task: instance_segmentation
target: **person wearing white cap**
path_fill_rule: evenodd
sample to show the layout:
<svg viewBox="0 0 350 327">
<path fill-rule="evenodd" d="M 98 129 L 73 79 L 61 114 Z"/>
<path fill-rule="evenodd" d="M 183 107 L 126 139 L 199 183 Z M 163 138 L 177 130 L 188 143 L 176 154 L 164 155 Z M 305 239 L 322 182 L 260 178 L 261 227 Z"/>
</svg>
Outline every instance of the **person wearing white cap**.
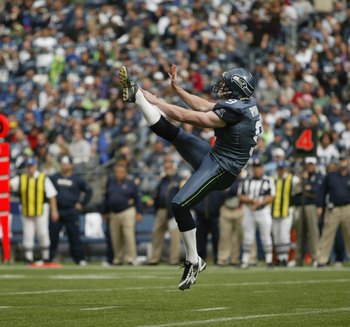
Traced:
<svg viewBox="0 0 350 327">
<path fill-rule="evenodd" d="M 295 197 L 296 211 L 297 244 L 296 259 L 298 265 L 302 265 L 303 263 L 306 241 L 312 258 L 313 263 L 316 264 L 317 257 L 317 249 L 319 238 L 319 230 L 318 223 L 319 221 L 317 213 L 317 196 L 320 188 L 323 182 L 324 176 L 316 170 L 317 166 L 317 157 L 305 157 L 305 168 L 303 174 L 302 192 Z"/>
<path fill-rule="evenodd" d="M 56 189 L 50 179 L 44 173 L 37 170 L 37 160 L 33 157 L 29 157 L 26 162 L 26 171 L 20 175 L 13 177 L 10 181 L 11 191 L 19 193 L 20 197 L 22 223 L 23 227 L 23 240 L 24 254 L 26 262 L 30 264 L 34 262 L 34 249 L 35 233 L 37 233 L 42 255 L 42 260 L 49 261 L 49 248 L 50 244 L 49 231 L 49 208 L 48 203 L 45 203 L 45 196 L 50 203 L 51 213 L 51 218 L 54 222 L 58 219 L 58 215 L 56 199 L 57 193 Z"/>
</svg>

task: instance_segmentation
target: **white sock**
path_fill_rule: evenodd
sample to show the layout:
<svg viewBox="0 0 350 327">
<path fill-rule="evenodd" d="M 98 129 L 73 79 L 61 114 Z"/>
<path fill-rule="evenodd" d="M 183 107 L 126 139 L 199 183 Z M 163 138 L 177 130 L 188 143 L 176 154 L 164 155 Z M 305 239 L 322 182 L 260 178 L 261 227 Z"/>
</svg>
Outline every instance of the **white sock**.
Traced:
<svg viewBox="0 0 350 327">
<path fill-rule="evenodd" d="M 42 252 L 42 259 L 44 260 L 48 260 L 49 258 L 49 249 L 44 249 L 46 250 L 42 250 L 41 254 Z"/>
<path fill-rule="evenodd" d="M 196 228 L 193 229 L 185 232 L 181 232 L 181 235 L 185 245 L 186 255 L 186 260 L 190 261 L 193 265 L 198 263 L 198 255 L 196 243 Z"/>
<path fill-rule="evenodd" d="M 242 257 L 242 263 L 245 264 L 249 264 L 250 258 L 250 253 L 248 252 L 243 252 Z"/>
<path fill-rule="evenodd" d="M 135 102 L 138 106 L 147 123 L 148 126 L 151 126 L 158 122 L 161 117 L 161 115 L 158 108 L 147 101 L 142 92 L 139 88 L 135 95 L 136 100 Z"/>
<path fill-rule="evenodd" d="M 34 257 L 33 252 L 32 250 L 25 250 L 25 259 L 29 261 L 33 261 Z"/>
<path fill-rule="evenodd" d="M 288 254 L 282 254 L 278 255 L 278 260 L 281 261 L 288 261 Z"/>
<path fill-rule="evenodd" d="M 270 252 L 266 253 L 265 254 L 265 261 L 267 264 L 272 263 L 272 253 Z"/>
</svg>

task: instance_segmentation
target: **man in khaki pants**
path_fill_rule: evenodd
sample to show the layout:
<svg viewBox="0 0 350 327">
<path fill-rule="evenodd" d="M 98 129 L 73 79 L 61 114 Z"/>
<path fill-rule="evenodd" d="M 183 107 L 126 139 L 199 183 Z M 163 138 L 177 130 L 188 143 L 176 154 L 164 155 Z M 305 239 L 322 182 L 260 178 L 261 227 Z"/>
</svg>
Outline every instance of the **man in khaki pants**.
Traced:
<svg viewBox="0 0 350 327">
<path fill-rule="evenodd" d="M 296 216 L 297 242 L 296 260 L 298 265 L 303 265 L 304 261 L 305 247 L 306 241 L 312 257 L 313 264 L 316 265 L 317 259 L 317 250 L 319 239 L 319 225 L 318 227 L 319 219 L 317 213 L 317 197 L 319 192 L 319 188 L 323 185 L 324 176 L 317 171 L 317 157 L 305 157 L 305 163 L 306 167 L 303 173 L 302 192 L 295 196 Z"/>
<path fill-rule="evenodd" d="M 240 188 L 242 187 L 243 177 L 245 174 L 245 170 L 243 175 L 242 173 L 238 179 L 231 186 L 224 203 L 220 209 L 219 228 L 219 234 L 218 255 L 217 266 L 223 266 L 229 263 L 229 264 L 236 267 L 240 267 L 240 257 L 243 238 L 243 227 L 242 225 L 244 213 L 244 206 L 240 202 Z M 255 239 L 250 251 L 250 255 L 249 266 L 257 266 L 257 248 L 256 241 Z"/>
<path fill-rule="evenodd" d="M 174 265 L 179 263 L 180 257 L 180 235 L 171 207 L 171 200 L 180 188 L 181 178 L 176 173 L 173 161 L 167 159 L 164 164 L 165 175 L 158 184 L 154 200 L 150 200 L 149 205 L 155 205 L 156 213 L 152 234 L 152 251 L 149 259 L 145 264 L 152 265 L 156 265 L 160 263 L 163 248 L 164 236 L 167 230 L 169 231 L 170 235 L 169 264 Z"/>
<path fill-rule="evenodd" d="M 239 183 L 237 179 L 232 186 L 229 193 L 229 197 L 222 206 L 220 210 L 219 227 L 219 233 L 218 256 L 217 265 L 221 266 L 229 263 L 236 266 L 240 266 L 240 254 L 243 237 L 242 230 L 243 208 L 240 204 L 239 196 L 237 195 Z"/>
<path fill-rule="evenodd" d="M 326 206 L 326 196 L 329 195 L 329 200 L 325 214 L 324 225 L 318 250 L 318 266 L 323 267 L 328 263 L 331 250 L 339 224 L 341 223 L 346 251 L 348 256 L 350 255 L 350 181 L 349 160 L 345 157 L 339 158 L 338 171 L 328 173 L 320 190 L 317 205 L 318 206 L 317 211 L 319 216 L 321 216 Z"/>
<path fill-rule="evenodd" d="M 113 264 L 118 265 L 123 264 L 123 256 L 125 262 L 131 265 L 135 263 L 137 253 L 136 249 L 135 228 L 136 221 L 142 221 L 141 207 L 141 203 L 136 184 L 131 179 L 127 178 L 128 171 L 127 166 L 123 163 L 117 163 L 114 169 L 114 176 L 110 177 L 107 184 L 107 188 L 105 196 L 104 211 L 108 214 L 110 234 L 111 238 L 114 255 Z"/>
</svg>

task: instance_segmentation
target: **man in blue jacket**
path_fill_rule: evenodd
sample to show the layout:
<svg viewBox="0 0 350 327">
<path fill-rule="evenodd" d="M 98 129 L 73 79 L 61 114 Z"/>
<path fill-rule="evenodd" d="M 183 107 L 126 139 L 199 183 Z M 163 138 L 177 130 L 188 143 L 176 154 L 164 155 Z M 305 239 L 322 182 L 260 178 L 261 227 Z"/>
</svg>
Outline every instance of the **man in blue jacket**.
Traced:
<svg viewBox="0 0 350 327">
<path fill-rule="evenodd" d="M 65 155 L 61 160 L 61 169 L 60 173 L 55 174 L 51 179 L 57 191 L 57 205 L 59 216 L 58 220 L 50 223 L 50 238 L 51 242 L 50 249 L 50 259 L 52 260 L 56 257 L 59 240 L 59 235 L 63 226 L 65 226 L 70 246 L 70 252 L 74 262 L 80 265 L 86 265 L 85 257 L 82 243 L 80 237 L 80 228 L 79 215 L 83 209 L 91 199 L 93 192 L 90 186 L 79 176 L 73 173 L 73 166 L 72 159 Z"/>
<path fill-rule="evenodd" d="M 302 265 L 304 256 L 305 246 L 306 240 L 314 264 L 316 263 L 317 249 L 319 238 L 319 221 L 317 213 L 317 198 L 319 191 L 325 177 L 316 170 L 317 164 L 317 157 L 305 157 L 305 170 L 303 174 L 303 191 L 295 197 L 295 202 L 297 210 L 297 221 L 296 225 L 297 231 L 297 250 L 296 257 L 298 265 Z"/>
<path fill-rule="evenodd" d="M 349 160 L 345 157 L 339 157 L 338 171 L 328 173 L 326 176 L 319 193 L 317 204 L 318 215 L 321 216 L 325 210 L 324 225 L 318 249 L 318 266 L 322 267 L 328 263 L 330 254 L 338 227 L 340 224 L 342 227 L 346 251 L 348 256 L 350 255 L 350 221 L 349 217 L 350 207 L 350 181 Z M 327 195 L 328 197 L 328 203 L 326 203 Z"/>
<path fill-rule="evenodd" d="M 114 254 L 113 265 L 122 265 L 124 260 L 129 265 L 135 264 L 137 253 L 136 247 L 135 230 L 136 221 L 142 221 L 142 211 L 141 202 L 137 185 L 128 176 L 128 170 L 126 164 L 123 162 L 118 162 L 114 168 L 114 175 L 109 178 L 107 183 L 107 187 L 104 204 L 104 213 L 108 217 L 110 235 Z"/>
<path fill-rule="evenodd" d="M 162 178 L 157 187 L 156 192 L 153 203 L 156 213 L 152 234 L 152 253 L 147 264 L 152 265 L 158 264 L 160 262 L 161 258 L 164 240 L 164 235 L 168 229 L 170 235 L 169 258 L 169 264 L 173 265 L 179 263 L 180 257 L 180 234 L 177 227 L 171 205 L 171 200 L 180 189 L 181 177 L 177 175 L 174 165 L 174 162 L 170 160 L 166 160 L 164 163 L 165 176 Z"/>
</svg>

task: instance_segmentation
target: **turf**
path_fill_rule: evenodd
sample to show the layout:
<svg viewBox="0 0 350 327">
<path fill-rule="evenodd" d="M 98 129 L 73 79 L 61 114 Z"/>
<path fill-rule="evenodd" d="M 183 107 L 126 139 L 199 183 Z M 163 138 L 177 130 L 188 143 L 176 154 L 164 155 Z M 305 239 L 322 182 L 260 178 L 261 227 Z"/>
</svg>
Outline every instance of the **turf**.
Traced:
<svg viewBox="0 0 350 327">
<path fill-rule="evenodd" d="M 70 265 L 57 269 L 47 269 L 29 268 L 18 265 L 6 267 L 0 265 L 0 326 L 67 326 L 193 326 L 350 326 L 350 268 L 331 269 L 296 268 L 284 269 L 266 269 L 262 267 L 248 270 L 238 270 L 230 267 L 220 268 L 209 266 L 205 272 L 201 273 L 195 285 L 188 291 L 178 291 L 177 284 L 182 271 L 174 267 L 163 266 L 149 267 L 142 266 L 132 267 L 103 267 L 96 263 L 85 267 L 78 267 Z"/>
</svg>

